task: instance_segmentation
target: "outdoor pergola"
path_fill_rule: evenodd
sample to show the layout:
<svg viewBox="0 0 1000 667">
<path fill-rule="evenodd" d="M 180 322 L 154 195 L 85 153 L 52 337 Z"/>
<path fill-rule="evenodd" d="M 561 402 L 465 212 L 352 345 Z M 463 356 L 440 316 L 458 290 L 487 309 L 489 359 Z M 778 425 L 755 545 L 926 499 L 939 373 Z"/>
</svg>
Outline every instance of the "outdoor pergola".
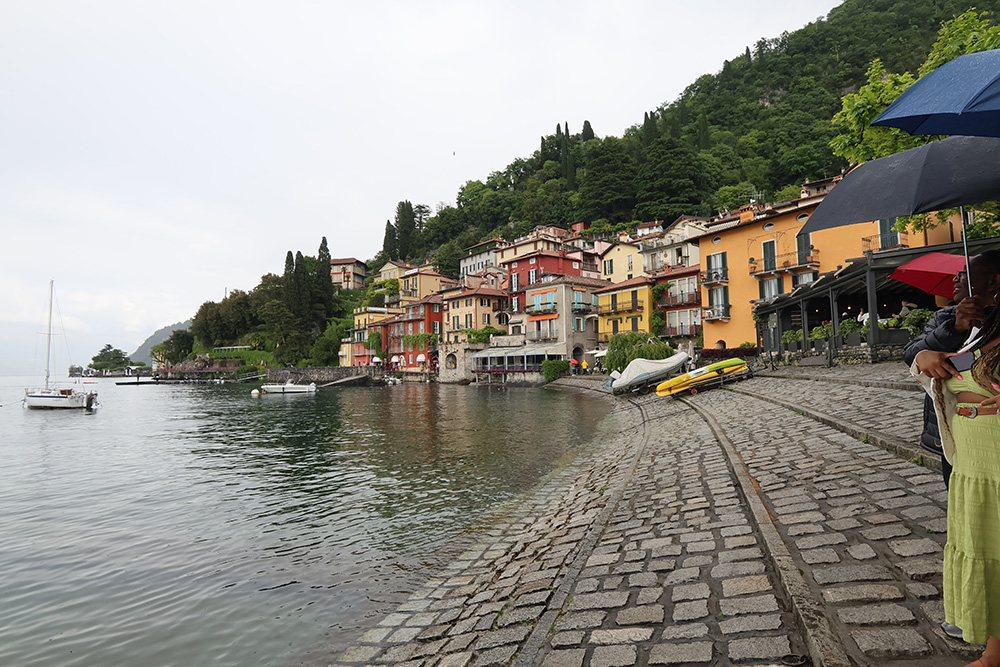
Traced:
<svg viewBox="0 0 1000 667">
<path fill-rule="evenodd" d="M 897 331 L 882 329 L 878 326 L 878 318 L 888 318 L 899 309 L 903 300 L 931 309 L 936 308 L 935 297 L 888 277 L 900 265 L 929 252 L 961 254 L 965 251 L 961 242 L 933 246 L 913 248 L 899 248 L 870 253 L 855 259 L 835 271 L 822 274 L 817 280 L 765 301 L 758 301 L 754 312 L 759 320 L 765 317 L 771 326 L 758 326 L 759 344 L 763 350 L 779 350 L 783 332 L 801 328 L 807 337 L 812 328 L 830 320 L 833 326 L 831 346 L 838 347 L 838 323 L 846 316 L 856 316 L 862 307 L 869 314 L 867 342 L 869 346 L 906 343 Z M 1000 248 L 1000 238 L 969 240 L 969 253 L 974 254 Z"/>
</svg>

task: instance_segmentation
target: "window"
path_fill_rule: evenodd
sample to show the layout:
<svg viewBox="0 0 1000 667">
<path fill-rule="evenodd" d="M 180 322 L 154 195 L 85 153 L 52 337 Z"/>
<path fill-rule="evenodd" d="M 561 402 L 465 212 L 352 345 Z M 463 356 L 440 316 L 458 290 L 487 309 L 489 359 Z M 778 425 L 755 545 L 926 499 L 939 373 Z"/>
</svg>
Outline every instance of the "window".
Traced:
<svg viewBox="0 0 1000 667">
<path fill-rule="evenodd" d="M 603 273 L 607 275 L 613 273 L 613 259 L 606 259 L 603 263 Z"/>
<path fill-rule="evenodd" d="M 533 284 L 536 282 L 537 278 L 537 269 L 532 269 L 530 270 L 529 271 L 529 284 Z"/>
<path fill-rule="evenodd" d="M 581 318 L 574 318 L 574 331 L 585 332 L 586 330 L 586 323 L 585 319 Z"/>
<path fill-rule="evenodd" d="M 453 330 L 458 330 L 460 327 L 460 317 L 456 315 L 456 316 L 453 317 Z"/>
<path fill-rule="evenodd" d="M 465 304 L 466 307 L 472 307 L 473 305 L 473 299 L 471 298 L 467 298 Z"/>
<path fill-rule="evenodd" d="M 490 314 L 488 313 L 484 313 L 483 316 L 483 324 L 488 326 L 491 322 L 490 321 Z"/>
<path fill-rule="evenodd" d="M 489 305 L 489 300 L 486 298 L 480 298 L 480 306 L 484 307 L 488 307 Z"/>
<path fill-rule="evenodd" d="M 432 333 L 434 334 L 438 334 L 438 336 L 441 332 L 441 323 L 436 321 L 432 323 Z"/>
<path fill-rule="evenodd" d="M 769 240 L 762 243 L 763 267 L 763 271 L 775 271 L 777 262 L 776 259 L 776 240 Z"/>
<path fill-rule="evenodd" d="M 578 262 L 573 262 L 572 265 L 573 269 L 579 269 L 580 267 L 580 263 Z"/>
<path fill-rule="evenodd" d="M 437 304 L 433 304 L 432 307 L 432 312 L 437 313 L 441 312 L 441 305 Z"/>
<path fill-rule="evenodd" d="M 631 254 L 627 256 L 627 270 L 632 272 L 633 268 L 633 259 Z"/>
<path fill-rule="evenodd" d="M 779 276 L 775 276 L 760 281 L 760 299 L 772 299 L 781 293 L 782 281 Z"/>
<path fill-rule="evenodd" d="M 519 297 L 513 297 L 511 303 L 512 305 L 511 310 L 516 313 L 519 309 L 518 307 L 519 303 Z"/>
<path fill-rule="evenodd" d="M 410 322 L 407 326 L 407 332 L 410 336 L 411 335 L 414 333 L 413 328 L 413 324 L 411 323 Z"/>
<path fill-rule="evenodd" d="M 418 327 L 418 333 L 422 334 L 425 333 L 425 323 L 424 321 L 420 321 Z"/>
<path fill-rule="evenodd" d="M 529 263 L 530 264 L 535 264 L 536 262 L 536 258 L 530 258 Z"/>
<path fill-rule="evenodd" d="M 511 275 L 511 291 L 518 291 L 519 287 L 519 274 L 515 273 Z"/>
<path fill-rule="evenodd" d="M 513 268 L 517 268 L 518 264 L 517 262 L 513 262 L 512 265 Z"/>
<path fill-rule="evenodd" d="M 465 315 L 465 324 L 467 329 L 473 328 L 474 324 L 473 313 L 469 313 Z"/>
</svg>

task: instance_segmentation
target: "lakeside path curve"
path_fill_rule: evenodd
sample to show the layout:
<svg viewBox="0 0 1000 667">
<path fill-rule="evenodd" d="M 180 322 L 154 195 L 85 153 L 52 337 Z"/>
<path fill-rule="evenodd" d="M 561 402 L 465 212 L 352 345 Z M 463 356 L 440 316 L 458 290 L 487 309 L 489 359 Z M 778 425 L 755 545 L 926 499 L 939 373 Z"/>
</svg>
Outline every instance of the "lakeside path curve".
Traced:
<svg viewBox="0 0 1000 667">
<path fill-rule="evenodd" d="M 513 666 L 520 667 L 619 667 L 653 665 L 890 665 L 959 667 L 978 655 L 977 649 L 942 634 L 941 571 L 947 497 L 940 473 L 921 464 L 919 445 L 923 397 L 900 363 L 838 368 L 787 368 L 678 400 L 649 396 L 618 398 L 590 448 L 571 464 L 549 477 L 537 492 L 516 504 L 469 549 L 329 663 L 335 665 L 407 664 L 414 667 Z M 600 378 L 580 377 L 557 381 L 556 387 L 600 392 Z"/>
</svg>

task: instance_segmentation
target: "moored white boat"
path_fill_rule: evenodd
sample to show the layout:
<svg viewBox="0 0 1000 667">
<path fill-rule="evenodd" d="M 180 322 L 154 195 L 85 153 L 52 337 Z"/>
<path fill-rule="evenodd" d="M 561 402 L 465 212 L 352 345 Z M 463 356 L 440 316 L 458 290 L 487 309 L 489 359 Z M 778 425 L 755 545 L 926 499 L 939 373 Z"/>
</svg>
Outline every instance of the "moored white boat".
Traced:
<svg viewBox="0 0 1000 667">
<path fill-rule="evenodd" d="M 315 392 L 317 388 L 314 382 L 307 385 L 299 384 L 295 384 L 291 379 L 282 384 L 263 384 L 260 390 L 262 394 L 275 393 L 308 393 Z"/>
<path fill-rule="evenodd" d="M 30 409 L 79 409 L 94 410 L 99 404 L 96 391 L 83 389 L 76 386 L 65 387 L 50 386 L 50 370 L 52 327 L 52 311 L 53 281 L 50 281 L 49 310 L 48 316 L 46 358 L 44 387 L 36 389 L 25 389 L 24 406 Z"/>
</svg>

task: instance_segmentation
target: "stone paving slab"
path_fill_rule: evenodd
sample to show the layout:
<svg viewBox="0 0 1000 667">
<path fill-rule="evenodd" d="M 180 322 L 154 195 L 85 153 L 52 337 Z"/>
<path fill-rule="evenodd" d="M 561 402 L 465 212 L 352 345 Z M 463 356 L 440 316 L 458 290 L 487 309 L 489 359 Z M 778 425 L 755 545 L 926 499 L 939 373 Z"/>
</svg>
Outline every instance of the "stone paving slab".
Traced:
<svg viewBox="0 0 1000 667">
<path fill-rule="evenodd" d="M 354 643 L 330 656 L 333 665 L 405 664 L 420 667 L 479 665 L 606 667 L 636 665 L 774 666 L 790 655 L 810 655 L 817 666 L 848 664 L 839 651 L 859 665 L 961 666 L 976 650 L 942 635 L 941 565 L 946 497 L 939 475 L 805 416 L 750 395 L 719 388 L 682 401 L 648 396 L 619 399 L 586 455 L 551 477 L 538 492 L 494 517 L 479 541 Z M 859 422 L 874 423 L 881 411 L 923 401 L 917 392 L 856 384 L 865 374 L 852 370 L 835 383 L 799 379 L 755 378 L 741 383 L 756 392 L 787 391 L 794 381 L 793 399 L 814 406 L 834 406 Z M 802 620 L 820 615 L 839 649 L 829 652 Z M 919 430 L 919 413 L 913 426 L 892 422 L 898 438 Z"/>
</svg>

